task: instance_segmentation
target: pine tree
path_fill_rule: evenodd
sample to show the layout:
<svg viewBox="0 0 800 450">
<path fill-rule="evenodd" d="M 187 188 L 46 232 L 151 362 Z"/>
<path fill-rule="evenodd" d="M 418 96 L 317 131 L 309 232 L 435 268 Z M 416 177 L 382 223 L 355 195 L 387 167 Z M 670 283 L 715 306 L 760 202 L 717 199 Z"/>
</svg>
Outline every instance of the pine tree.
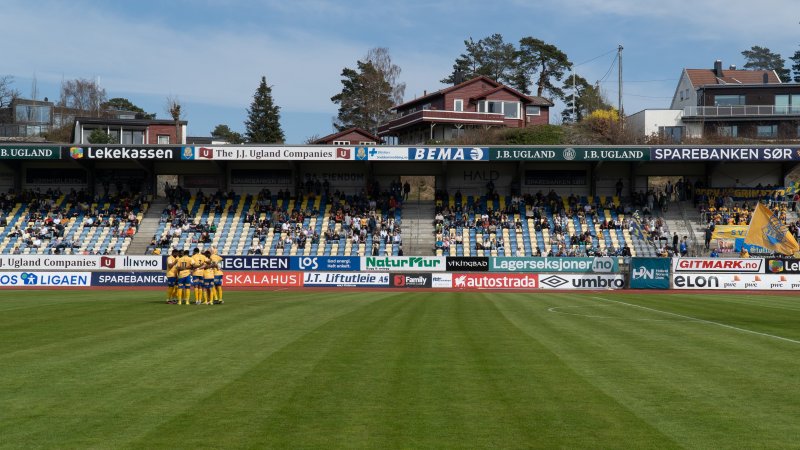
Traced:
<svg viewBox="0 0 800 450">
<path fill-rule="evenodd" d="M 254 143 L 283 143 L 285 138 L 280 123 L 280 107 L 274 104 L 272 94 L 272 87 L 267 85 L 266 78 L 262 76 L 260 84 L 253 97 L 253 101 L 248 109 L 248 117 L 245 123 L 246 128 L 245 135 L 247 142 Z"/>
</svg>

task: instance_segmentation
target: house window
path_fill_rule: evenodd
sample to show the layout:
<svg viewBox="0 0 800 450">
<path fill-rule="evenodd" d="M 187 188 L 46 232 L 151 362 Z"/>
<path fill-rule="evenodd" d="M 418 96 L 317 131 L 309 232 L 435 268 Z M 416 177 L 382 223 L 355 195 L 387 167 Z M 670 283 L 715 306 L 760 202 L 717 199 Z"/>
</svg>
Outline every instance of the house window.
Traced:
<svg viewBox="0 0 800 450">
<path fill-rule="evenodd" d="M 668 139 L 671 143 L 680 143 L 682 139 L 684 127 L 680 126 L 663 126 L 659 128 L 659 132 L 662 138 Z"/>
<path fill-rule="evenodd" d="M 482 101 L 478 103 L 478 112 L 492 113 L 497 114 L 503 114 L 505 118 L 515 119 L 519 117 L 519 102 L 487 101 Z"/>
<path fill-rule="evenodd" d="M 157 143 L 160 145 L 165 145 L 170 144 L 170 136 L 168 135 L 157 135 Z"/>
<path fill-rule="evenodd" d="M 333 141 L 332 144 L 335 145 L 350 145 L 350 141 Z"/>
<path fill-rule="evenodd" d="M 431 103 L 426 103 L 422 105 L 422 109 L 423 111 L 432 109 L 431 108 Z"/>
<path fill-rule="evenodd" d="M 777 136 L 777 125 L 758 125 L 756 135 L 760 138 L 772 138 Z"/>
<path fill-rule="evenodd" d="M 535 116 L 541 115 L 541 108 L 538 106 L 537 106 L 530 105 L 526 106 L 526 115 L 537 115 Z"/>
<path fill-rule="evenodd" d="M 144 144 L 144 132 L 140 130 L 123 130 L 121 133 L 121 144 L 129 145 L 134 144 Z"/>
<path fill-rule="evenodd" d="M 778 114 L 796 114 L 800 113 L 800 95 L 796 94 L 780 94 L 775 96 L 775 112 Z"/>
<path fill-rule="evenodd" d="M 737 106 L 746 104 L 745 97 L 744 95 L 716 95 L 714 98 L 714 106 Z"/>
<path fill-rule="evenodd" d="M 460 112 L 464 111 L 463 110 L 463 100 L 461 99 L 455 99 L 454 102 L 454 106 L 453 111 Z"/>
<path fill-rule="evenodd" d="M 360 140 L 359 145 L 376 145 L 376 142 L 372 141 L 361 141 Z"/>
<path fill-rule="evenodd" d="M 727 126 L 718 126 L 717 131 L 718 136 L 731 137 L 738 137 L 738 126 L 734 125 Z"/>
</svg>

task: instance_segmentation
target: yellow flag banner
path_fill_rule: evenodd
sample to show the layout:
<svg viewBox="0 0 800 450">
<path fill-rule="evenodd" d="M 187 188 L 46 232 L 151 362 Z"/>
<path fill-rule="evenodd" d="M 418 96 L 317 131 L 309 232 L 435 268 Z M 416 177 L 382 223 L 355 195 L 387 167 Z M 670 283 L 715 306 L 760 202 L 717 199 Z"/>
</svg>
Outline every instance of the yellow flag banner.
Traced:
<svg viewBox="0 0 800 450">
<path fill-rule="evenodd" d="M 748 229 L 748 225 L 716 225 L 712 234 L 712 239 L 716 240 L 721 239 L 728 239 L 732 240 L 738 238 L 743 238 L 747 235 Z"/>
<path fill-rule="evenodd" d="M 785 225 L 781 224 L 779 219 L 764 204 L 759 203 L 754 211 L 745 240 L 746 244 L 757 245 L 763 247 L 784 255 L 792 255 L 800 250 L 796 240 Z"/>
</svg>

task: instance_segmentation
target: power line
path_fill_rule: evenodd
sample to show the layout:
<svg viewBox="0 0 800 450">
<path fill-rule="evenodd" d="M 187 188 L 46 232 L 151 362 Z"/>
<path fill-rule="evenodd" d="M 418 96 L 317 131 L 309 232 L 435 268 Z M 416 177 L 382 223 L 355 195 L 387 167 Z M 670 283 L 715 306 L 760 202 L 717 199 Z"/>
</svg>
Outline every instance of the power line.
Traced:
<svg viewBox="0 0 800 450">
<path fill-rule="evenodd" d="M 578 64 L 575 64 L 574 67 L 580 66 L 588 63 L 610 54 L 617 51 L 617 49 L 615 48 L 605 53 L 588 60 Z"/>
<path fill-rule="evenodd" d="M 614 57 L 609 68 L 605 74 L 599 81 L 600 82 L 604 82 L 604 81 L 610 74 L 614 67 L 614 63 L 617 61 L 618 55 Z"/>
<path fill-rule="evenodd" d="M 677 79 L 671 78 L 673 79 L 664 79 L 642 80 L 624 80 L 625 83 L 641 83 L 658 82 L 675 81 L 679 79 Z M 604 83 L 613 82 L 610 80 L 605 80 L 607 81 L 601 81 Z M 613 81 L 615 84 L 616 82 L 617 81 Z"/>
</svg>

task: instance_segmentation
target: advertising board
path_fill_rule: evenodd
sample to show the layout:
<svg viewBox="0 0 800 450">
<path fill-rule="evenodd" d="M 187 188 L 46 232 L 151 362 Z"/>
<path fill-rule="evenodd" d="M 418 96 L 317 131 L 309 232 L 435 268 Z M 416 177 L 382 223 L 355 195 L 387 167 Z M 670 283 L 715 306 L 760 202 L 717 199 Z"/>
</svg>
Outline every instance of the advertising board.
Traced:
<svg viewBox="0 0 800 450">
<path fill-rule="evenodd" d="M 552 275 L 540 275 L 539 280 L 540 288 L 545 289 L 623 289 L 625 286 L 625 279 L 623 274 L 554 274 Z"/>
<path fill-rule="evenodd" d="M 115 255 L 111 256 L 91 255 L 0 255 L 0 271 L 7 270 L 60 270 L 83 269 L 93 271 L 132 271 L 139 270 L 156 271 L 165 269 L 165 258 L 161 256 L 137 256 Z"/>
<path fill-rule="evenodd" d="M 489 257 L 452 257 L 448 256 L 446 259 L 446 270 L 449 272 L 484 272 L 489 270 Z"/>
<path fill-rule="evenodd" d="M 166 274 L 158 272 L 94 272 L 91 275 L 91 286 L 108 287 L 120 287 L 122 286 L 141 287 L 166 286 Z"/>
<path fill-rule="evenodd" d="M 764 272 L 764 259 L 760 258 L 673 258 L 672 263 L 673 273 L 698 272 L 733 273 L 760 273 Z"/>
<path fill-rule="evenodd" d="M 489 161 L 489 149 L 476 147 L 408 147 L 408 160 L 436 160 L 459 161 Z"/>
<path fill-rule="evenodd" d="M 453 286 L 453 273 L 432 273 L 432 287 L 434 288 L 451 289 Z"/>
<path fill-rule="evenodd" d="M 669 289 L 670 285 L 670 273 L 671 261 L 666 258 L 632 258 L 630 263 L 631 275 L 630 288 L 635 289 Z"/>
<path fill-rule="evenodd" d="M 320 161 L 353 160 L 354 156 L 353 147 L 338 148 L 326 146 L 214 146 L 185 146 L 181 154 L 181 159 L 186 160 L 234 160 L 251 161 L 282 160 L 287 161 L 291 160 Z"/>
<path fill-rule="evenodd" d="M 0 159 L 23 159 L 27 160 L 46 159 L 61 159 L 61 151 L 59 146 L 34 145 L 30 146 L 22 145 L 0 145 Z"/>
<path fill-rule="evenodd" d="M 172 147 L 137 145 L 108 146 L 102 145 L 85 145 L 79 146 L 63 147 L 63 153 L 68 155 L 72 159 L 79 160 L 83 159 L 102 160 L 168 160 L 177 159 L 181 153 L 182 148 L 176 146 Z"/>
<path fill-rule="evenodd" d="M 391 286 L 401 288 L 432 288 L 432 274 L 428 273 L 400 274 L 396 273 L 391 275 Z"/>
<path fill-rule="evenodd" d="M 39 271 L 23 272 L 16 271 L 12 272 L 4 272 L 0 273 L 0 288 L 13 287 L 86 287 L 91 286 L 92 275 L 88 272 L 43 272 Z"/>
<path fill-rule="evenodd" d="M 251 270 L 256 271 L 279 270 L 290 270 L 290 260 L 288 256 L 249 256 L 228 255 L 223 256 L 222 267 L 223 270 Z"/>
<path fill-rule="evenodd" d="M 525 274 L 511 273 L 507 274 L 489 273 L 471 273 L 469 274 L 452 274 L 452 287 L 458 289 L 539 289 L 538 274 Z"/>
<path fill-rule="evenodd" d="M 490 149 L 491 160 L 498 161 L 518 161 L 522 160 L 535 161 L 647 161 L 650 157 L 649 148 L 640 147 L 636 148 L 578 147 L 499 147 Z"/>
<path fill-rule="evenodd" d="M 619 265 L 616 258 L 604 257 L 553 258 L 543 257 L 491 257 L 488 271 L 497 272 L 522 272 L 545 273 L 549 272 L 608 273 L 614 273 L 619 272 Z"/>
<path fill-rule="evenodd" d="M 363 257 L 361 260 L 361 269 L 365 271 L 425 271 L 430 272 L 446 270 L 446 258 L 433 256 L 429 257 L 399 256 L 387 256 L 383 257 Z"/>
<path fill-rule="evenodd" d="M 657 147 L 650 149 L 650 159 L 658 161 L 791 161 L 800 159 L 800 151 L 797 147 L 791 148 L 747 148 L 735 147 L 717 148 L 713 147 L 701 148 Z"/>
<path fill-rule="evenodd" d="M 766 273 L 800 274 L 800 260 L 796 259 L 780 259 L 768 258 L 766 261 Z"/>
<path fill-rule="evenodd" d="M 361 264 L 361 257 L 339 256 L 294 256 L 290 258 L 290 269 L 302 271 L 359 271 Z"/>
<path fill-rule="evenodd" d="M 326 272 L 305 272 L 303 278 L 303 286 L 310 287 L 389 287 L 391 274 L 387 273 L 348 273 Z"/>
<path fill-rule="evenodd" d="M 732 289 L 743 290 L 780 290 L 795 291 L 800 289 L 800 275 L 782 274 L 742 274 L 720 273 L 690 273 L 688 274 L 676 274 L 672 275 L 673 288 L 681 290 L 728 290 Z"/>
<path fill-rule="evenodd" d="M 712 234 L 712 240 L 725 239 L 732 239 L 743 238 L 747 235 L 748 227 L 747 225 L 716 225 Z"/>
<path fill-rule="evenodd" d="M 303 287 L 303 274 L 299 272 L 240 272 L 231 272 L 223 274 L 223 285 L 227 287 Z"/>
</svg>

